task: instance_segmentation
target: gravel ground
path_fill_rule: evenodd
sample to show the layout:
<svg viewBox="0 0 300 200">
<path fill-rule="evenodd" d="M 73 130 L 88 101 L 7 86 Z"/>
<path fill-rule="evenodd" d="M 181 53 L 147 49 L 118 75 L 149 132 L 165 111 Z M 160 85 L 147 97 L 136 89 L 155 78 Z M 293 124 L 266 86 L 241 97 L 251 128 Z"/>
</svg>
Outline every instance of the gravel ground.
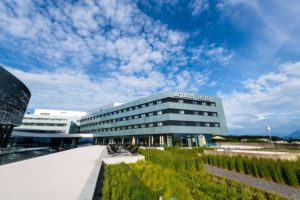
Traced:
<svg viewBox="0 0 300 200">
<path fill-rule="evenodd" d="M 300 200 L 300 190 L 289 186 L 268 181 L 239 173 L 220 168 L 207 165 L 205 165 L 205 170 L 212 174 L 223 177 L 241 182 L 261 189 L 271 192 L 277 193 L 282 196 L 296 200 Z"/>
</svg>

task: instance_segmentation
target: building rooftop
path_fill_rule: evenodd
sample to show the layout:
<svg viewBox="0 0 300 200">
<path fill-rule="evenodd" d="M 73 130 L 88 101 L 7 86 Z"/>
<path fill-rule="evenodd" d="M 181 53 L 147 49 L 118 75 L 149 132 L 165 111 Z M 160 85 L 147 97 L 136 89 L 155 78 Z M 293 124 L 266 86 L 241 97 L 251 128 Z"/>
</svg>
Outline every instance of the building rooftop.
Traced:
<svg viewBox="0 0 300 200">
<path fill-rule="evenodd" d="M 51 116 L 55 116 L 72 117 L 76 116 L 80 117 L 86 115 L 86 112 L 76 111 L 59 110 L 43 109 L 35 109 L 33 115 L 40 115 Z"/>
</svg>

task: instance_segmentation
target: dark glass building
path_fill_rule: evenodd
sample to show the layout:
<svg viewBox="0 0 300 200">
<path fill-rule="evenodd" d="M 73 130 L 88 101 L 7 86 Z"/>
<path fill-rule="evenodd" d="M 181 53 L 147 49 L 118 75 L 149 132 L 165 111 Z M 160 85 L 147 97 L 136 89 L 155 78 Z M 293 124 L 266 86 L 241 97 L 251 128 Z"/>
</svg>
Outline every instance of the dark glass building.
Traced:
<svg viewBox="0 0 300 200">
<path fill-rule="evenodd" d="M 31 96 L 31 94 L 29 90 L 24 83 L 23 83 L 17 78 L 2 67 L 0 65 L 0 148 L 4 148 L 7 146 L 8 140 L 14 127 L 20 125 L 22 121 L 25 112 Z"/>
</svg>

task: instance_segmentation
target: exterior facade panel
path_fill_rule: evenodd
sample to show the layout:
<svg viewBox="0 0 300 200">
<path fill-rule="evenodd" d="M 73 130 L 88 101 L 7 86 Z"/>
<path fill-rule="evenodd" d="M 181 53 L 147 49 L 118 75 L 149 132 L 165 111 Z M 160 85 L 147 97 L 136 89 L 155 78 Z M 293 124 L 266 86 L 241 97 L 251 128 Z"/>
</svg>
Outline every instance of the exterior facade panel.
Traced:
<svg viewBox="0 0 300 200">
<path fill-rule="evenodd" d="M 82 116 L 86 115 L 86 112 L 71 111 L 59 110 L 37 109 L 34 110 L 36 111 L 32 114 L 27 114 L 25 115 L 20 127 L 17 127 L 13 129 L 16 131 L 20 131 L 36 133 L 50 133 L 55 134 L 64 133 L 62 134 L 78 133 L 79 131 L 79 121 Z"/>
<path fill-rule="evenodd" d="M 226 135 L 227 129 L 221 98 L 204 96 L 193 94 L 166 92 L 110 108 L 100 109 L 89 113 L 89 114 L 81 118 L 80 133 L 91 133 L 103 143 L 116 143 L 120 142 L 131 143 L 137 143 L 143 145 L 172 145 L 177 144 L 178 137 L 181 142 L 187 140 L 187 146 L 192 145 L 192 141 L 196 141 L 194 145 L 200 145 L 200 138 L 207 138 L 211 135 Z M 158 144 L 154 142 L 159 140 Z"/>
<path fill-rule="evenodd" d="M 31 96 L 29 89 L 21 81 L 11 74 L 6 70 L 0 66 L 0 147 L 5 148 L 7 144 L 8 139 L 11 134 L 13 127 L 20 125 L 22 120 L 28 104 Z"/>
</svg>

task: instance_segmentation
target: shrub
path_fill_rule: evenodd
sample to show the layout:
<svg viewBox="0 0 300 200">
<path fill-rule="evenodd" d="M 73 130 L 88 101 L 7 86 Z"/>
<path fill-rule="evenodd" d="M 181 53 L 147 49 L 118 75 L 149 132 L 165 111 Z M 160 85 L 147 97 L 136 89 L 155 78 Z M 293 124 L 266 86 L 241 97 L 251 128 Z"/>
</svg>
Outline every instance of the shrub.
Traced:
<svg viewBox="0 0 300 200">
<path fill-rule="evenodd" d="M 123 163 L 119 165 L 105 165 L 104 182 L 102 190 L 102 199 L 118 200 L 121 199 L 127 200 L 136 199 L 141 199 L 150 200 L 159 198 L 159 193 L 153 191 L 143 184 L 140 180 L 126 164 Z"/>
<path fill-rule="evenodd" d="M 236 168 L 238 172 L 244 173 L 245 171 L 243 161 L 241 156 L 238 156 L 236 160 Z"/>
<path fill-rule="evenodd" d="M 288 165 L 284 167 L 283 165 L 282 170 L 283 177 L 286 183 L 292 186 L 297 186 L 298 184 L 298 182 L 296 174 L 294 168 L 289 163 Z"/>
<path fill-rule="evenodd" d="M 259 199 L 284 199 L 278 196 L 237 182 L 222 178 L 206 173 L 203 169 L 203 162 L 207 163 L 216 160 L 215 156 L 207 155 L 198 156 L 197 152 L 186 150 L 183 151 L 171 148 L 166 151 L 146 150 L 139 150 L 146 156 L 146 161 L 140 161 L 134 164 L 128 165 L 124 164 L 105 166 L 104 182 L 102 190 L 102 199 L 106 200 L 125 199 L 149 199 L 157 200 L 162 195 L 164 200 L 173 197 L 186 200 L 201 199 L 209 200 L 238 199 L 248 200 Z M 218 162 L 220 166 L 228 166 L 230 160 L 234 160 L 236 170 L 242 167 L 238 167 L 244 159 L 240 157 L 240 161 L 227 156 L 218 158 Z"/>
<path fill-rule="evenodd" d="M 238 156 L 234 156 L 230 157 L 231 156 L 209 155 L 204 155 L 200 157 L 204 163 L 215 166 L 243 173 L 257 177 L 263 178 L 268 180 L 272 180 L 279 183 L 285 183 L 292 186 L 300 186 L 300 158 L 296 161 L 292 161 L 268 159 L 260 158 L 261 159 L 254 158 L 250 158 Z"/>
</svg>

